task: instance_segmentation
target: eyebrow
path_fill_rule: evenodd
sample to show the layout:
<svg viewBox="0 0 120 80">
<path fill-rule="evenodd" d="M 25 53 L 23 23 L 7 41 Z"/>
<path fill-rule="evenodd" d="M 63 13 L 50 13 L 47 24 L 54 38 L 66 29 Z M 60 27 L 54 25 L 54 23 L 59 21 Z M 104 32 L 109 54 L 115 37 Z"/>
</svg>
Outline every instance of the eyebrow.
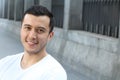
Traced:
<svg viewBox="0 0 120 80">
<path fill-rule="evenodd" d="M 41 26 L 37 26 L 39 27 L 36 27 L 36 29 L 42 29 L 46 31 L 47 31 L 47 29 Z M 28 24 L 24 24 L 24 26 L 27 26 L 32 27 L 32 26 Z"/>
<path fill-rule="evenodd" d="M 24 24 L 24 26 L 30 26 L 30 27 L 32 26 L 28 24 Z"/>
</svg>

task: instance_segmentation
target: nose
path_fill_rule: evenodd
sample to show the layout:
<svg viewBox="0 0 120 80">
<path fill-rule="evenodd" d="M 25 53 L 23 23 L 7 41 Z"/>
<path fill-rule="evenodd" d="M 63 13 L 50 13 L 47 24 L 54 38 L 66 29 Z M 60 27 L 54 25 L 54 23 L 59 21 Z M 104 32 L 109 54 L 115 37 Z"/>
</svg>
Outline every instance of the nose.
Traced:
<svg viewBox="0 0 120 80">
<path fill-rule="evenodd" d="M 36 39 L 37 38 L 37 34 L 36 34 L 35 30 L 31 30 L 29 33 L 29 38 L 32 39 Z"/>
</svg>

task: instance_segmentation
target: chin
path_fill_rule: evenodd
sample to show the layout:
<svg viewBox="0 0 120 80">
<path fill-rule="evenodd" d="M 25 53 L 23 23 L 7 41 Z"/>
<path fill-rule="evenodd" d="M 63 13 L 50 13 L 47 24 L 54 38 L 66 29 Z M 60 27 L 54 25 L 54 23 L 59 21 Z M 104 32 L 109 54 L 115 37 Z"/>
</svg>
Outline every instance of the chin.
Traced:
<svg viewBox="0 0 120 80">
<path fill-rule="evenodd" d="M 41 51 L 32 51 L 26 50 L 27 53 L 32 54 L 37 54 Z"/>
</svg>

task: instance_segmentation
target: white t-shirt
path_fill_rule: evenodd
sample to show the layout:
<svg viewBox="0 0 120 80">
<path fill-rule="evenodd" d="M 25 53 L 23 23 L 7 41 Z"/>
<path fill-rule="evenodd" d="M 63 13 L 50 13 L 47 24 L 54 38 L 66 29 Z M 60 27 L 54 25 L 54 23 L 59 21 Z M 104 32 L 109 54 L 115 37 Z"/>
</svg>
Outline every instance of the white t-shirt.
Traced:
<svg viewBox="0 0 120 80">
<path fill-rule="evenodd" d="M 20 65 L 21 59 L 23 55 L 23 53 L 22 53 L 15 55 L 6 57 L 0 60 L 0 80 L 67 80 L 67 76 L 65 71 L 61 65 L 50 55 L 48 55 L 38 62 L 30 67 L 26 69 L 22 69 Z"/>
</svg>

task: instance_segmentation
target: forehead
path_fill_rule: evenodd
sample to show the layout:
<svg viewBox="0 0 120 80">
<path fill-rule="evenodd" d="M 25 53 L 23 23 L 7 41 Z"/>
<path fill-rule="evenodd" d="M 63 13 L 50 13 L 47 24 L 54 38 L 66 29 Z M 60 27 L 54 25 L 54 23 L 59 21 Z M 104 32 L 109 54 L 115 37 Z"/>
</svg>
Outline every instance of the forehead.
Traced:
<svg viewBox="0 0 120 80">
<path fill-rule="evenodd" d="M 41 24 L 48 25 L 49 27 L 50 22 L 50 18 L 48 16 L 44 15 L 40 16 L 36 16 L 31 14 L 27 14 L 24 16 L 23 23 L 26 23 L 33 24 L 31 23 L 36 24 Z"/>
</svg>

